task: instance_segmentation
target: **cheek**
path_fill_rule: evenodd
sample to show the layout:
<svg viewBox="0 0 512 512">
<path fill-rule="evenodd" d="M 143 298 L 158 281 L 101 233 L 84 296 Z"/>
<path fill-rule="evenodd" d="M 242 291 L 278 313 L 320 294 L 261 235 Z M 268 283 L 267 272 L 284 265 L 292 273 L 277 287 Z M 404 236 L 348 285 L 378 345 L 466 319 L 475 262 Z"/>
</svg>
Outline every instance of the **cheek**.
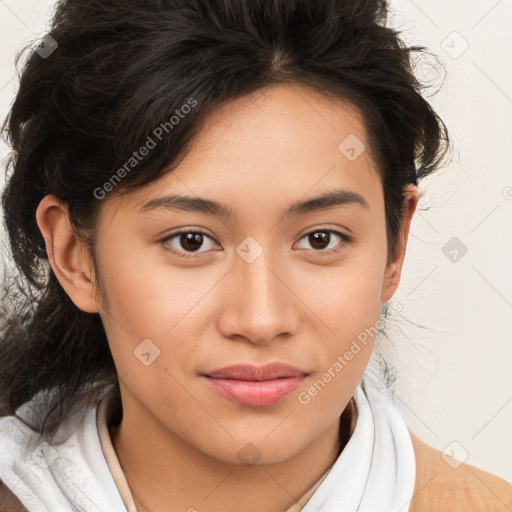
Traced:
<svg viewBox="0 0 512 512">
<path fill-rule="evenodd" d="M 312 293 L 309 286 L 309 302 L 329 331 L 323 338 L 321 346 L 317 348 L 316 353 L 319 358 L 319 371 L 314 374 L 309 386 L 298 395 L 298 401 L 308 417 L 313 416 L 319 421 L 329 422 L 335 420 L 343 410 L 364 373 L 371 355 L 376 328 L 381 306 L 380 295 L 382 280 L 382 268 L 379 264 L 370 265 L 362 260 L 359 265 L 350 265 L 320 280 L 318 289 L 323 292 Z M 327 331 L 322 327 L 323 333 Z"/>
<path fill-rule="evenodd" d="M 381 294 L 385 263 L 385 247 L 373 247 L 366 250 L 357 251 L 342 265 L 334 269 L 325 270 L 323 274 L 316 270 L 301 280 L 302 292 L 308 299 L 308 306 L 322 322 L 318 324 L 322 334 L 322 343 L 316 351 L 319 358 L 320 368 L 314 388 L 306 392 L 305 401 L 313 397 L 316 403 L 314 407 L 317 412 L 325 407 L 329 410 L 329 401 L 345 404 L 365 371 L 372 349 L 381 307 Z"/>
<path fill-rule="evenodd" d="M 112 244 L 119 251 L 111 251 L 112 256 L 107 257 L 103 263 L 104 281 L 112 316 L 121 323 L 132 333 L 137 336 L 162 338 L 199 300 L 204 293 L 203 281 L 196 278 L 193 269 L 181 269 L 166 263 L 164 253 L 157 247 L 149 248 L 135 242 L 128 247 Z"/>
<path fill-rule="evenodd" d="M 298 284 L 299 294 L 304 298 L 308 307 L 337 333 L 358 334 L 353 329 L 364 328 L 370 322 L 376 321 L 381 307 L 381 298 L 385 265 L 385 252 L 378 248 L 361 251 L 355 251 L 351 254 L 336 267 L 308 267 L 296 269 L 297 277 L 294 281 Z"/>
<path fill-rule="evenodd" d="M 121 374 L 131 368 L 139 369 L 140 361 L 135 357 L 143 341 L 158 357 L 151 365 L 154 368 L 171 366 L 173 361 L 180 361 L 179 366 L 184 369 L 192 364 L 195 345 L 199 338 L 196 331 L 202 323 L 196 320 L 206 313 L 204 309 L 208 303 L 208 292 L 214 288 L 218 278 L 211 270 L 207 273 L 196 269 L 185 269 L 173 268 L 164 262 L 146 257 L 145 261 L 133 254 L 129 257 L 105 261 L 103 272 L 103 279 L 108 301 L 108 311 L 103 315 L 103 319 L 113 357 Z"/>
</svg>

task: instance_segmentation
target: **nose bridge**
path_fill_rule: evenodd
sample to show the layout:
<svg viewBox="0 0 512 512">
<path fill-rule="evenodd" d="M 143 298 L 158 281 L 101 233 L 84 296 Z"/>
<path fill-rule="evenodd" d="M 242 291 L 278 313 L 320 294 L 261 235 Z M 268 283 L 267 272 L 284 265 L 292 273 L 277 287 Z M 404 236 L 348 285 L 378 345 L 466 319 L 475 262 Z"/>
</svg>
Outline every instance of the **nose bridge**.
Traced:
<svg viewBox="0 0 512 512">
<path fill-rule="evenodd" d="M 233 291 L 224 304 L 222 315 L 224 319 L 223 326 L 225 330 L 224 334 L 228 336 L 240 335 L 247 338 L 256 343 L 266 343 L 280 334 L 291 332 L 293 319 L 293 302 L 291 293 L 282 281 L 286 281 L 286 276 L 279 276 L 278 266 L 270 251 L 263 250 L 254 260 L 237 255 L 231 274 L 233 286 L 229 288 Z"/>
<path fill-rule="evenodd" d="M 277 278 L 274 272 L 270 270 L 272 267 L 267 254 L 262 254 L 253 263 L 239 262 L 237 272 L 241 283 L 243 283 L 243 288 L 246 292 L 246 297 L 242 299 L 244 303 L 253 304 L 259 308 L 270 309 L 273 302 L 278 301 L 277 295 L 280 295 L 282 291 L 282 285 Z"/>
</svg>

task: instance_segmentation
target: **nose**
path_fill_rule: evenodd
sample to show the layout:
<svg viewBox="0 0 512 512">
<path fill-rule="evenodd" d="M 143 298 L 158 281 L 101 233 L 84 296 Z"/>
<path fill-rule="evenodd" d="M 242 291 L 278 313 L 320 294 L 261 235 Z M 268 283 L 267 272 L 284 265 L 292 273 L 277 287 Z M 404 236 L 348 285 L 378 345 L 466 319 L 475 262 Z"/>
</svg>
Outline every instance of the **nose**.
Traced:
<svg viewBox="0 0 512 512">
<path fill-rule="evenodd" d="M 298 327 L 300 318 L 300 299 L 294 294 L 291 273 L 283 269 L 283 265 L 279 265 L 264 252 L 254 261 L 249 263 L 237 257 L 231 272 L 226 277 L 227 281 L 218 322 L 218 329 L 227 338 L 248 340 L 254 344 L 268 344 L 278 336 L 287 337 L 295 333 Z"/>
</svg>

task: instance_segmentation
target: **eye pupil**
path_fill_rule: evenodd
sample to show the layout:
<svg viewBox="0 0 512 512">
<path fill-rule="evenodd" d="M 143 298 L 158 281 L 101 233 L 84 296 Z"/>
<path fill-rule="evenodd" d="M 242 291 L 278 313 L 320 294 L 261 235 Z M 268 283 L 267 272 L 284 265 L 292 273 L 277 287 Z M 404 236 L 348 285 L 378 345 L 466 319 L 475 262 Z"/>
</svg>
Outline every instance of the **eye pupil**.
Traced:
<svg viewBox="0 0 512 512">
<path fill-rule="evenodd" d="M 330 233 L 326 232 L 316 232 L 314 233 L 309 235 L 310 239 L 311 246 L 315 248 L 316 249 L 323 249 L 327 246 L 329 245 L 330 239 Z"/>
<path fill-rule="evenodd" d="M 180 236 L 180 243 L 183 248 L 187 250 L 193 251 L 199 249 L 203 243 L 203 238 L 202 234 L 198 233 L 185 233 Z M 188 244 L 192 244 L 192 247 L 187 247 Z"/>
</svg>

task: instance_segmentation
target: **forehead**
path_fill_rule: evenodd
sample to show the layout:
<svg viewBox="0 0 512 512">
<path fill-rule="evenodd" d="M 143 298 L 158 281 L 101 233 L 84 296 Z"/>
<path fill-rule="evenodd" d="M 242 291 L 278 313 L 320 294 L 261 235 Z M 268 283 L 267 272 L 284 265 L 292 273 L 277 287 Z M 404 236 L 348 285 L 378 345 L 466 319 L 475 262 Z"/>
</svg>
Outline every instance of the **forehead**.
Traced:
<svg viewBox="0 0 512 512">
<path fill-rule="evenodd" d="M 231 209 L 235 212 L 246 207 L 253 210 L 257 206 L 275 204 L 281 207 L 294 200 L 336 189 L 345 188 L 366 196 L 368 203 L 379 201 L 382 192 L 380 175 L 368 149 L 368 143 L 363 121 L 357 109 L 345 100 L 325 96 L 311 89 L 295 85 L 281 84 L 260 90 L 250 95 L 230 101 L 219 107 L 207 118 L 185 157 L 173 171 L 163 175 L 159 180 L 122 197 L 121 202 L 133 210 L 138 210 L 148 201 L 167 192 L 218 199 L 232 205 Z"/>
</svg>

